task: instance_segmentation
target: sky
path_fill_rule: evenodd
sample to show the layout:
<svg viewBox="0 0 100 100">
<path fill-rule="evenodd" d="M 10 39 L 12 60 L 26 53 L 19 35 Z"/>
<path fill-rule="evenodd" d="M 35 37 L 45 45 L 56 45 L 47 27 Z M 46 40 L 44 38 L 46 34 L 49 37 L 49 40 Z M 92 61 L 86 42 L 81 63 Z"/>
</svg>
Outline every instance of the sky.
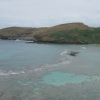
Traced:
<svg viewBox="0 0 100 100">
<path fill-rule="evenodd" d="M 81 22 L 91 27 L 100 27 L 100 0 L 0 0 L 0 30 L 1 28 L 17 26 L 22 27 L 51 27 L 57 25 L 66 23 Z"/>
</svg>

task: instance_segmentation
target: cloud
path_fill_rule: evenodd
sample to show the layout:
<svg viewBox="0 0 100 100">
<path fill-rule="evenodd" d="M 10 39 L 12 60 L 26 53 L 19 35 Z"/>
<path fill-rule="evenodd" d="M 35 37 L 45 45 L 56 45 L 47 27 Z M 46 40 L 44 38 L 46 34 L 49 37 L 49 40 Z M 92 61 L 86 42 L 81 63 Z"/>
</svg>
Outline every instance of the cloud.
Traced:
<svg viewBox="0 0 100 100">
<path fill-rule="evenodd" d="M 82 22 L 90 26 L 94 26 L 95 27 L 100 26 L 100 13 L 99 15 L 100 9 L 100 5 L 99 7 L 100 1 L 98 0 L 63 0 L 0 0 L 0 28 L 8 27 L 13 26 L 30 27 L 48 27 L 53 26 L 58 24 L 74 22 Z"/>
</svg>

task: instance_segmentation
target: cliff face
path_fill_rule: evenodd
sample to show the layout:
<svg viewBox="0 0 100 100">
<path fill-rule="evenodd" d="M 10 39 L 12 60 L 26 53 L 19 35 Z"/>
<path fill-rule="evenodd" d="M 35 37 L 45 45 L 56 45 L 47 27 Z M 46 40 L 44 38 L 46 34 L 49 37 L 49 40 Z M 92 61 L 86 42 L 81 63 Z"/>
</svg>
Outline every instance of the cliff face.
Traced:
<svg viewBox="0 0 100 100">
<path fill-rule="evenodd" d="M 13 27 L 5 28 L 0 30 L 0 38 L 3 39 L 15 39 L 28 40 L 32 40 L 39 43 L 43 42 L 54 43 L 76 43 L 74 44 L 79 43 L 83 44 L 94 43 L 99 43 L 100 41 L 100 28 L 96 28 L 88 27 L 89 26 L 82 24 L 84 23 L 71 23 L 67 24 L 63 24 L 51 27 L 45 28 L 47 27 L 43 28 L 27 28 L 17 27 Z"/>
</svg>

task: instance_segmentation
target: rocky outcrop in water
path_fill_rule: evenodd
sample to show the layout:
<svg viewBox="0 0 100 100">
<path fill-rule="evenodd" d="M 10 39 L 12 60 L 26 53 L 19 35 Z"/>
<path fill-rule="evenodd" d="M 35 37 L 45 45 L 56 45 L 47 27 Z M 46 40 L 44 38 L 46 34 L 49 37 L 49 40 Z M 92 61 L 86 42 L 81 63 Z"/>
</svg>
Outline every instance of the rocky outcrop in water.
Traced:
<svg viewBox="0 0 100 100">
<path fill-rule="evenodd" d="M 71 56 L 75 56 L 80 52 L 74 52 L 72 51 L 67 54 Z"/>
</svg>

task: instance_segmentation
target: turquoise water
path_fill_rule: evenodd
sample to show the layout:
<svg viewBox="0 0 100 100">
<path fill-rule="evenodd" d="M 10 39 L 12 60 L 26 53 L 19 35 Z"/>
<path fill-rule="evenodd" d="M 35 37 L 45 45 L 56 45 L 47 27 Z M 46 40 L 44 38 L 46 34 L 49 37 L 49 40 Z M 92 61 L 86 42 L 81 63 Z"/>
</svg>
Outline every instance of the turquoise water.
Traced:
<svg viewBox="0 0 100 100">
<path fill-rule="evenodd" d="M 26 41 L 3 40 L 0 40 L 0 100 L 100 100 L 100 46 L 98 45 L 85 45 L 65 44 L 45 44 L 29 43 L 25 43 Z M 71 51 L 75 52 L 79 52 L 75 57 L 68 55 Z"/>
<path fill-rule="evenodd" d="M 68 83 L 81 83 L 85 81 L 92 81 L 98 79 L 100 79 L 99 77 L 92 77 L 84 75 L 78 75 L 71 73 L 63 73 L 59 71 L 55 71 L 57 72 L 52 72 L 52 73 L 43 77 L 43 82 L 41 83 L 52 84 L 56 86 L 64 85 Z"/>
<path fill-rule="evenodd" d="M 57 60 L 62 49 L 59 46 L 59 45 L 43 44 L 28 44 L 24 42 L 26 41 L 20 41 L 16 42 L 18 41 L 6 40 L 7 41 L 3 40 L 0 40 L 0 67 L 9 69 L 11 68 L 14 69 L 19 68 L 19 69 L 23 67 L 27 67 L 31 66 L 34 67 L 47 63 L 52 63 Z"/>
</svg>

